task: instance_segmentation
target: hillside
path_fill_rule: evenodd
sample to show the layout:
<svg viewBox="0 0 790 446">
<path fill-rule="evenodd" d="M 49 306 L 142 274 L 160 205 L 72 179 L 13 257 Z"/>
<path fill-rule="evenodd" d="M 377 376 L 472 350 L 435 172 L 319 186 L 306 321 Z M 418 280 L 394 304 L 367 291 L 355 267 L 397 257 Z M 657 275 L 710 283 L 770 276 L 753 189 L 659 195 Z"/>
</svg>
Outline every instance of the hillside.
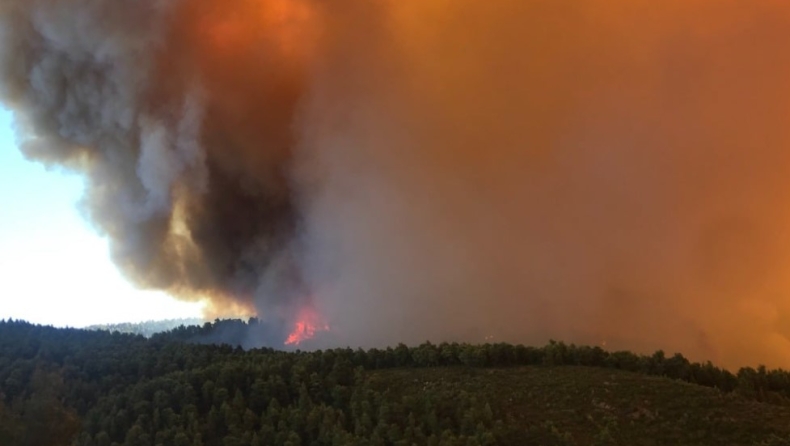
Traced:
<svg viewBox="0 0 790 446">
<path fill-rule="evenodd" d="M 399 369 L 378 371 L 370 374 L 372 386 L 403 396 L 414 396 L 426 391 L 446 396 L 446 403 L 451 406 L 454 400 L 472 399 L 488 403 L 496 417 L 502 419 L 509 433 L 501 444 L 570 445 L 745 445 L 760 444 L 775 435 L 774 441 L 790 435 L 790 407 L 764 403 L 697 385 L 620 370 L 574 366 L 532 367 L 481 369 L 459 368 Z"/>
<path fill-rule="evenodd" d="M 184 318 L 180 319 L 154 320 L 132 323 L 100 324 L 84 327 L 88 330 L 100 330 L 112 332 L 117 332 L 125 334 L 138 334 L 146 337 L 150 337 L 158 333 L 169 331 L 181 326 L 194 326 L 203 324 L 203 319 L 193 318 Z"/>
<path fill-rule="evenodd" d="M 790 373 L 748 368 L 733 374 L 709 364 L 693 364 L 678 354 L 667 358 L 662 352 L 645 356 L 553 342 L 541 348 L 495 344 L 479 345 L 447 344 L 367 350 L 343 349 L 289 353 L 268 349 L 245 350 L 227 345 L 201 345 L 182 342 L 183 329 L 149 338 L 127 334 L 43 327 L 17 321 L 0 322 L 0 445 L 82 445 L 87 446 L 180 445 L 424 445 L 725 445 L 776 446 L 790 443 Z M 200 327 L 202 333 L 233 323 L 220 321 Z"/>
</svg>

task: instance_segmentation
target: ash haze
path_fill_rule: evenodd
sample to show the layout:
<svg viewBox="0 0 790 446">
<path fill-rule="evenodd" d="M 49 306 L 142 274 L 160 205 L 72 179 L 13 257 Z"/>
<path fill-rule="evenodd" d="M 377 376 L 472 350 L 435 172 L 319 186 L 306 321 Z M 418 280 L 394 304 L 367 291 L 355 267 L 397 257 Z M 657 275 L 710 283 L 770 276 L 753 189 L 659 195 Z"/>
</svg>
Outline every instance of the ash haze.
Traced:
<svg viewBox="0 0 790 446">
<path fill-rule="evenodd" d="M 201 306 L 176 301 L 161 292 L 145 292 L 136 290 L 120 276 L 108 256 L 106 241 L 100 238 L 84 223 L 75 206 L 83 191 L 83 182 L 77 177 L 54 171 L 48 172 L 41 166 L 25 160 L 15 146 L 10 112 L 0 110 L 0 283 L 0 319 L 22 319 L 41 324 L 78 327 L 102 323 L 136 322 L 157 318 L 195 317 L 200 315 Z"/>
<path fill-rule="evenodd" d="M 446 340 L 540 342 L 552 338 L 648 352 L 660 348 L 731 367 L 753 363 L 790 367 L 790 86 L 790 7 L 784 1 L 708 0 L 493 0 L 379 0 L 265 0 L 213 1 L 7 0 L 0 8 L 0 99 L 15 112 L 25 138 L 22 150 L 32 158 L 74 170 L 85 177 L 87 215 L 110 241 L 111 256 L 127 279 L 144 288 L 165 290 L 187 301 L 210 299 L 209 313 L 255 314 L 282 328 L 282 339 L 306 307 L 320 314 L 332 328 L 326 343 L 359 346 Z"/>
</svg>

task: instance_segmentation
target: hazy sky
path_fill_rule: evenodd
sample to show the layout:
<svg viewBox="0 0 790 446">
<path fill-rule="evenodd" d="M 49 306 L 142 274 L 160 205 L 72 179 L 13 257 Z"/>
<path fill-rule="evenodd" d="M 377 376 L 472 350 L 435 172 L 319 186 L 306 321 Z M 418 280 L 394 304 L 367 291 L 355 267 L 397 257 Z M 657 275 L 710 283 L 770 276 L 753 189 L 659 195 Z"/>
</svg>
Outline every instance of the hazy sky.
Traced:
<svg viewBox="0 0 790 446">
<path fill-rule="evenodd" d="M 83 191 L 82 178 L 55 170 L 48 170 L 40 164 L 27 161 L 15 146 L 11 113 L 0 108 L 0 284 L 0 318 L 24 319 L 38 323 L 77 327 L 91 324 L 200 316 L 200 305 L 177 301 L 162 293 L 136 290 L 124 280 L 110 260 L 106 241 L 97 236 L 80 214 L 77 206 Z"/>
</svg>

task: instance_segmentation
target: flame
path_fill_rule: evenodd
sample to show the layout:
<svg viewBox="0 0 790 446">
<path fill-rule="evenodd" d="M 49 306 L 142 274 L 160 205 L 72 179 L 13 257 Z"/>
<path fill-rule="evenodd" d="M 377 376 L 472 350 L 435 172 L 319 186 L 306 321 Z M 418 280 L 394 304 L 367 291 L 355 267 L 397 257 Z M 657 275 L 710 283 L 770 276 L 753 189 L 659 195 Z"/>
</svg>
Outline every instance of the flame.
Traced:
<svg viewBox="0 0 790 446">
<path fill-rule="evenodd" d="M 330 327 L 323 319 L 321 315 L 311 306 L 305 306 L 300 310 L 292 332 L 291 332 L 283 344 L 288 345 L 298 345 L 302 342 L 313 338 L 317 332 L 325 331 L 329 331 Z"/>
</svg>

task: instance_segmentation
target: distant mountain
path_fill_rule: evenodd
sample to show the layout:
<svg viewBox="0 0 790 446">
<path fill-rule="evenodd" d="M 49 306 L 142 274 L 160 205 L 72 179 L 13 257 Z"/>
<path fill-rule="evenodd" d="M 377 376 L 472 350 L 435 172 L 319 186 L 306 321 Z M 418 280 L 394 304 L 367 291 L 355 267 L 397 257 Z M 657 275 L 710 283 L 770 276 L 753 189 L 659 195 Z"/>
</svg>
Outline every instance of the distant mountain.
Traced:
<svg viewBox="0 0 790 446">
<path fill-rule="evenodd" d="M 105 324 L 92 325 L 85 328 L 88 330 L 99 330 L 129 334 L 141 335 L 149 338 L 155 334 L 168 331 L 182 326 L 186 327 L 191 326 L 199 326 L 204 323 L 204 319 L 194 318 L 182 318 L 184 319 L 152 320 L 143 322 L 133 323 Z"/>
</svg>

